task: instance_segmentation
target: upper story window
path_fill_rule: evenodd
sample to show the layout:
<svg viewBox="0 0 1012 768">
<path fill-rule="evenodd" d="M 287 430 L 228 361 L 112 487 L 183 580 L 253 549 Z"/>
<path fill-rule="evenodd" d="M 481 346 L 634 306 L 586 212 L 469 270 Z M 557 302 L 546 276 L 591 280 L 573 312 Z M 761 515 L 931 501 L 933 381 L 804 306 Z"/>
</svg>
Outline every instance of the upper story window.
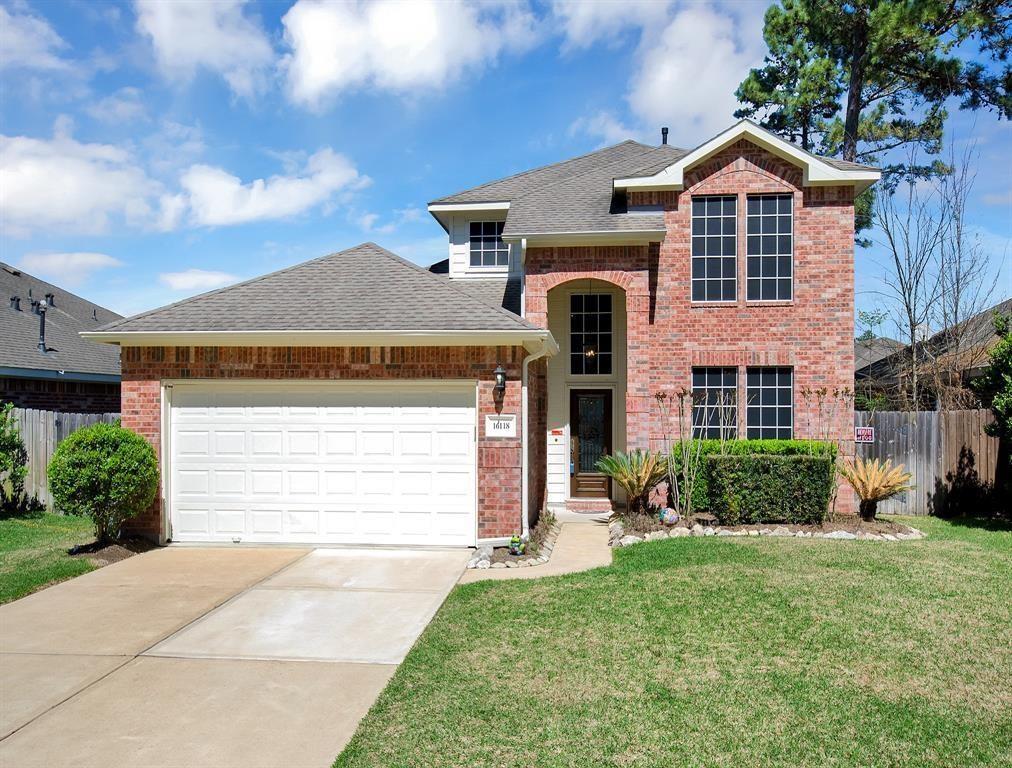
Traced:
<svg viewBox="0 0 1012 768">
<path fill-rule="evenodd" d="M 504 222 L 470 222 L 470 267 L 495 267 L 503 268 L 509 266 L 509 252 L 508 247 L 502 240 Z"/>
<path fill-rule="evenodd" d="M 736 300 L 737 280 L 736 195 L 692 197 L 692 224 L 691 247 L 692 288 L 691 296 L 693 301 L 717 301 L 732 302 Z"/>
<path fill-rule="evenodd" d="M 746 369 L 746 412 L 747 418 L 746 433 L 747 439 L 765 438 L 788 439 L 793 437 L 793 370 L 789 367 L 759 367 Z"/>
<path fill-rule="evenodd" d="M 571 373 L 578 375 L 611 375 L 613 368 L 612 295 L 603 293 L 601 294 L 572 294 L 570 298 L 570 345 Z"/>
<path fill-rule="evenodd" d="M 793 224 L 792 210 L 793 195 L 755 195 L 747 197 L 747 300 L 758 301 L 792 300 Z"/>
<path fill-rule="evenodd" d="M 724 439 L 734 439 L 737 434 L 737 369 L 733 367 L 693 367 L 692 372 L 692 387 L 693 403 L 692 424 L 694 438 L 720 438 L 722 431 Z"/>
</svg>

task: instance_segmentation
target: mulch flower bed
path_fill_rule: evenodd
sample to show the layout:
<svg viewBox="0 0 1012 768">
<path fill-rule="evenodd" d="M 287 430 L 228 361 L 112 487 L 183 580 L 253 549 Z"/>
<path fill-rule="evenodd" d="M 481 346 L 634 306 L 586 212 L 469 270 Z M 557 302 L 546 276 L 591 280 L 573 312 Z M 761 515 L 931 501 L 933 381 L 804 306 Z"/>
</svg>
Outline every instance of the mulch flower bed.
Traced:
<svg viewBox="0 0 1012 768">
<path fill-rule="evenodd" d="M 100 567 L 124 560 L 134 555 L 150 551 L 158 546 L 152 542 L 140 537 L 131 537 L 110 542 L 104 545 L 99 545 L 98 542 L 72 547 L 67 553 L 72 557 L 88 559 L 95 565 Z"/>
<path fill-rule="evenodd" d="M 554 517 L 546 514 L 531 533 L 526 552 L 521 555 L 512 555 L 508 547 L 494 547 L 487 545 L 478 548 L 466 567 L 476 569 L 530 567 L 543 564 L 548 561 L 555 544 L 560 528 Z"/>
</svg>

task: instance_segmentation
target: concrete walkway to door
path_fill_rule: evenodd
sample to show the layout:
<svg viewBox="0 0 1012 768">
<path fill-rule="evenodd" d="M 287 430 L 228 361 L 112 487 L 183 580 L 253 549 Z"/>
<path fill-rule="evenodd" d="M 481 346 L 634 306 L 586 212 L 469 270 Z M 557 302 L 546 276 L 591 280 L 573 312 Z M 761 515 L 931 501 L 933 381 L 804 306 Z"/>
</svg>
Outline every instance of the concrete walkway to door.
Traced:
<svg viewBox="0 0 1012 768">
<path fill-rule="evenodd" d="M 458 578 L 467 559 L 467 550 L 419 550 L 172 547 L 140 555 L 0 607 L 0 766 L 150 767 L 208 767 L 329 766 Z"/>
</svg>

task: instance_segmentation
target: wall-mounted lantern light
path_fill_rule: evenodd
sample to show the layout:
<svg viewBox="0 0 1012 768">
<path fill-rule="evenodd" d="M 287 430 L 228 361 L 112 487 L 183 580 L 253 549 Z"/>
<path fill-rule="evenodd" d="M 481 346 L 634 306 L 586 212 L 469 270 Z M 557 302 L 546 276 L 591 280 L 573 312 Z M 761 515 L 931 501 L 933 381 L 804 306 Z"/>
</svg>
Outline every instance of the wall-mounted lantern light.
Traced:
<svg viewBox="0 0 1012 768">
<path fill-rule="evenodd" d="M 501 398 L 504 395 L 506 387 L 506 370 L 498 363 L 496 369 L 494 370 L 495 384 L 494 390 L 496 395 Z"/>
</svg>

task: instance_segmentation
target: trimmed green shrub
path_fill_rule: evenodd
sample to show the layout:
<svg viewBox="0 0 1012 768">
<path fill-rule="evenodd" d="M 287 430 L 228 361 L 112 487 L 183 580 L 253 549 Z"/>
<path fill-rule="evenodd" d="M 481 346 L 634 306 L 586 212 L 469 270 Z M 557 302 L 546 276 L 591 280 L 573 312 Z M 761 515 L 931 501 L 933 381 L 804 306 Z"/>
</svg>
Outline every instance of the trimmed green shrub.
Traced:
<svg viewBox="0 0 1012 768">
<path fill-rule="evenodd" d="M 0 404 L 0 519 L 14 518 L 32 518 L 41 516 L 46 508 L 35 496 L 26 494 L 24 490 L 24 485 L 28 469 L 28 454 L 20 433 L 20 429 L 13 412 L 14 408 L 13 403 Z"/>
<path fill-rule="evenodd" d="M 712 455 L 707 458 L 707 473 L 709 477 L 710 512 L 724 525 L 768 523 L 820 524 L 826 519 L 834 478 L 832 459 L 827 456 L 789 455 Z"/>
<path fill-rule="evenodd" d="M 104 543 L 118 536 L 122 522 L 148 509 L 153 502 L 158 484 L 158 466 L 154 450 L 141 436 L 120 426 L 100 423 L 76 431 L 58 445 L 48 468 L 49 487 L 57 508 L 66 513 L 90 517 L 95 524 L 97 541 Z"/>
<path fill-rule="evenodd" d="M 790 439 L 753 439 L 749 440 L 730 440 L 723 443 L 724 455 L 808 456 L 820 456 L 829 457 L 835 465 L 837 446 L 833 443 L 814 440 Z M 702 445 L 700 454 L 703 465 L 697 475 L 693 491 L 693 508 L 700 511 L 706 510 L 712 513 L 709 489 L 710 475 L 707 457 L 721 454 L 721 441 L 714 439 L 701 440 Z M 681 455 L 679 445 L 677 442 L 672 448 L 674 463 L 677 472 L 681 472 Z"/>
</svg>

